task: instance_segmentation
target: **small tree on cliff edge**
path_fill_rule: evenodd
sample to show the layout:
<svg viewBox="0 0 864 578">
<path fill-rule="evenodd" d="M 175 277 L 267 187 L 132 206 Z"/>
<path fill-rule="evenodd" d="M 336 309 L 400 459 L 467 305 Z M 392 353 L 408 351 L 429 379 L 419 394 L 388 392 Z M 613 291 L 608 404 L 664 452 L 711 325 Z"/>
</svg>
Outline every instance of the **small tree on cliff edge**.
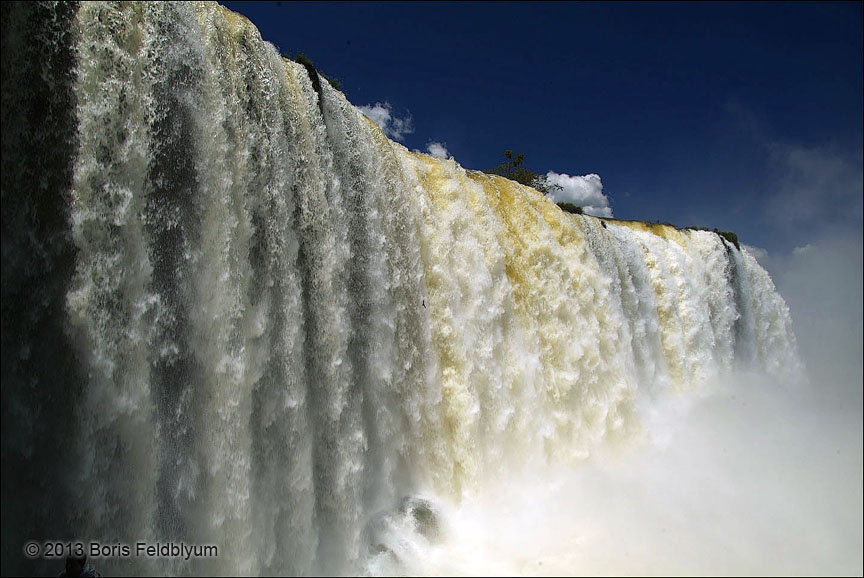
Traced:
<svg viewBox="0 0 864 578">
<path fill-rule="evenodd" d="M 334 88 L 337 90 L 342 91 L 341 81 L 337 79 L 329 77 L 318 71 L 313 62 L 303 53 L 298 53 L 293 59 L 296 63 L 303 65 L 309 71 L 314 70 Z M 287 53 L 283 53 L 281 57 L 291 59 Z"/>
<path fill-rule="evenodd" d="M 532 187 L 543 193 L 548 195 L 557 190 L 561 190 L 560 186 L 550 182 L 546 177 L 521 166 L 524 161 L 524 153 L 515 154 L 512 150 L 504 150 L 505 162 L 490 170 L 484 171 L 488 174 L 492 174 L 499 175 L 524 185 Z"/>
</svg>

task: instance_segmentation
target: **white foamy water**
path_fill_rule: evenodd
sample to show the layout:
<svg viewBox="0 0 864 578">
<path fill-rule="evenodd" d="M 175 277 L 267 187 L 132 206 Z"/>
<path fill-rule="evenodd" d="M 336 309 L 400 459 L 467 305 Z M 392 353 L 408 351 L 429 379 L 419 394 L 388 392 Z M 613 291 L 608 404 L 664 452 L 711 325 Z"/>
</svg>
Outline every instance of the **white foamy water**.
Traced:
<svg viewBox="0 0 864 578">
<path fill-rule="evenodd" d="M 710 571 L 677 549 L 657 536 L 664 528 L 638 527 L 632 540 L 615 547 L 609 540 L 647 516 L 702 545 L 672 511 L 670 481 L 701 486 L 719 449 L 696 410 L 668 429 L 658 417 L 672 400 L 714 391 L 744 369 L 793 383 L 802 372 L 787 306 L 753 256 L 713 233 L 566 214 L 535 190 L 416 152 L 390 141 L 339 92 L 265 43 L 251 23 L 214 3 L 89 3 L 76 8 L 48 3 L 16 7 L 4 15 L 4 65 L 16 56 L 36 63 L 7 71 L 23 84 L 51 85 L 46 105 L 58 124 L 33 126 L 13 148 L 4 141 L 4 433 L 4 504 L 21 503 L 4 523 L 4 562 L 30 537 L 125 543 L 165 541 L 218 545 L 219 559 L 94 559 L 104 573 L 330 574 L 357 573 L 554 573 Z M 4 132 L 19 130 L 29 93 L 11 93 L 4 68 Z M 786 570 L 767 559 L 741 557 L 721 572 Z M 680 516 L 717 515 L 709 485 L 694 501 Z M 55 177 L 36 179 L 46 150 L 57 157 Z M 689 438 L 670 458 L 657 443 L 665 436 Z M 59 222 L 58 236 L 42 236 L 45 214 Z M 29 480 L 52 472 L 37 492 Z M 42 453 L 48 447 L 63 447 L 60 456 Z"/>
</svg>

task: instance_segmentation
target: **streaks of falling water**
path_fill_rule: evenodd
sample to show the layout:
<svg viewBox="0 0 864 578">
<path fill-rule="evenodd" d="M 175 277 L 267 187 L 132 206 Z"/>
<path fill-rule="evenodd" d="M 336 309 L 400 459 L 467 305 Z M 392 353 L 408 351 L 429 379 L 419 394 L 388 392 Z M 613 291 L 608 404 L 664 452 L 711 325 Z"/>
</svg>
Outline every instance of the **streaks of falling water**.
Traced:
<svg viewBox="0 0 864 578">
<path fill-rule="evenodd" d="M 168 540 L 219 545 L 220 559 L 103 560 L 104 572 L 297 574 L 353 572 L 375 542 L 374 529 L 381 512 L 426 507 L 402 497 L 419 493 L 456 497 L 476 490 L 477 480 L 529 464 L 579 460 L 605 439 L 621 438 L 639 424 L 636 395 L 671 388 L 692 389 L 745 363 L 778 374 L 799 368 L 786 305 L 754 258 L 712 233 L 566 214 L 532 189 L 404 149 L 388 139 L 327 82 L 312 82 L 315 73 L 282 58 L 244 18 L 210 3 L 42 3 L 3 5 L 3 432 L 4 572 L 22 569 L 7 544 L 31 537 L 97 540 L 107 543 Z"/>
</svg>

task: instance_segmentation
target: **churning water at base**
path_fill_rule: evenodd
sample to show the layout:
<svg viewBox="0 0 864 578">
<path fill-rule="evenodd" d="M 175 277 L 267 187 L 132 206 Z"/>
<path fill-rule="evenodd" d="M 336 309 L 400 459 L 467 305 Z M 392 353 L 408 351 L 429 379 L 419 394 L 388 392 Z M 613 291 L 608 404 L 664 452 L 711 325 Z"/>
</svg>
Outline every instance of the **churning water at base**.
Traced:
<svg viewBox="0 0 864 578">
<path fill-rule="evenodd" d="M 3 571 L 55 571 L 50 561 L 23 561 L 20 548 L 27 539 L 87 540 L 110 544 L 173 542 L 218 545 L 219 558 L 194 559 L 115 557 L 95 561 L 104 573 L 271 574 L 468 571 L 467 567 L 435 565 L 435 544 L 457 543 L 470 524 L 452 533 L 464 512 L 495 500 L 489 481 L 573 470 L 608 444 L 628 445 L 652 428 L 650 414 L 657 398 L 702 389 L 744 367 L 789 380 L 801 374 L 787 307 L 754 257 L 714 233 L 566 214 L 533 189 L 407 150 L 392 141 L 317 74 L 285 59 L 243 18 L 211 3 L 39 3 L 2 3 L 3 158 Z M 406 557 L 400 541 L 420 537 L 416 558 Z M 505 492 L 544 492 L 541 482 L 505 488 Z M 555 514 L 554 500 L 530 515 Z"/>
<path fill-rule="evenodd" d="M 809 391 L 789 390 L 760 376 L 748 375 L 696 398 L 675 396 L 659 402 L 646 417 L 646 436 L 625 449 L 602 449 L 576 467 L 543 467 L 505 478 L 484 481 L 479 491 L 463 498 L 459 504 L 437 501 L 441 529 L 431 540 L 409 519 L 397 515 L 388 532 L 380 534 L 386 546 L 372 557 L 364 570 L 370 575 L 468 575 L 585 576 L 608 575 L 859 575 L 862 566 L 861 431 L 860 408 L 850 406 L 840 411 Z"/>
</svg>

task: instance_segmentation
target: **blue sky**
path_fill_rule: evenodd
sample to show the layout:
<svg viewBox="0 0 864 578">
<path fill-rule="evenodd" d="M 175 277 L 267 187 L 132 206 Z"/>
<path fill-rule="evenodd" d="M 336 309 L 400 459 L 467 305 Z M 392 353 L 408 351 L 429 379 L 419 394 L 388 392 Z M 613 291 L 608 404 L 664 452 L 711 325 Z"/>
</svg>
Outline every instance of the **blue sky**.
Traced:
<svg viewBox="0 0 864 578">
<path fill-rule="evenodd" d="M 845 231 L 860 237 L 862 206 L 862 8 L 861 2 L 675 3 L 363 3 L 223 2 L 248 17 L 268 40 L 290 55 L 303 51 L 323 73 L 339 79 L 348 98 L 357 106 L 388 105 L 392 119 L 411 120 L 400 141 L 408 147 L 425 151 L 430 142 L 441 143 L 465 168 L 488 169 L 500 163 L 503 149 L 525 152 L 527 167 L 541 173 L 598 174 L 615 217 L 705 226 L 736 231 L 743 242 L 782 254 L 830 232 Z"/>
</svg>

